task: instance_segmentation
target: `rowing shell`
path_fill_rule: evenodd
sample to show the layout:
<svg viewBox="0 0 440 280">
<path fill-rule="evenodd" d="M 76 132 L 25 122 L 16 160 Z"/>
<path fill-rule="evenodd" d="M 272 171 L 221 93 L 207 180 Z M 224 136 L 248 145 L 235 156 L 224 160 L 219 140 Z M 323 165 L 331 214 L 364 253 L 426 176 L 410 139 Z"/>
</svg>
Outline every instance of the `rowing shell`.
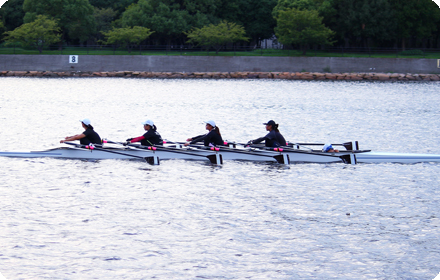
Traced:
<svg viewBox="0 0 440 280">
<path fill-rule="evenodd" d="M 156 149 L 148 149 L 142 146 L 121 148 L 108 147 L 102 148 L 88 149 L 72 146 L 74 147 L 62 147 L 41 151 L 19 152 L 0 152 L 0 156 L 9 157 L 34 158 L 45 157 L 72 159 L 99 160 L 106 159 L 127 159 L 156 157 L 162 160 L 174 159 L 195 160 L 208 160 L 213 157 L 221 158 L 214 163 L 222 164 L 222 160 L 236 160 L 266 162 L 276 162 L 286 164 L 290 162 L 289 158 L 291 155 L 295 162 L 317 162 L 322 163 L 343 162 L 340 155 L 336 155 L 320 153 L 314 153 L 299 151 L 295 153 L 274 151 L 255 149 L 248 149 L 230 148 L 224 147 L 211 150 L 209 149 L 191 147 L 187 148 L 159 147 L 153 147 Z"/>
<path fill-rule="evenodd" d="M 289 163 L 337 163 L 341 162 L 354 164 L 357 163 L 381 163 L 385 162 L 394 163 L 403 163 L 440 162 L 440 155 L 436 154 L 421 154 L 399 153 L 373 152 L 367 150 L 341 151 L 338 153 L 325 153 L 314 150 L 299 150 L 286 148 L 275 150 L 235 148 L 224 147 L 209 149 L 211 148 L 197 147 L 176 148 L 170 147 L 158 147 L 154 150 L 144 146 L 118 148 L 112 147 L 108 147 L 90 150 L 80 147 L 72 146 L 74 147 L 60 147 L 42 151 L 20 152 L 0 152 L 0 156 L 9 157 L 29 158 L 46 157 L 72 159 L 99 160 L 104 159 L 123 159 L 146 158 L 154 157 L 163 160 L 173 159 L 196 160 L 208 160 L 214 163 L 221 164 L 223 160 L 238 160 L 268 162 Z M 211 160 L 215 157 L 216 161 Z"/>
</svg>

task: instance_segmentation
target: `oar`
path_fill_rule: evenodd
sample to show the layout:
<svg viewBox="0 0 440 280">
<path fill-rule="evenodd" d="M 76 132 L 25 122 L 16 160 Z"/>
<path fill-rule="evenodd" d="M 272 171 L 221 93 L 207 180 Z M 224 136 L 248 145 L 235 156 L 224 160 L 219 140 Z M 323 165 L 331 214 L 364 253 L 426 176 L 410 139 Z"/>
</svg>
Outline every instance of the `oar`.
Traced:
<svg viewBox="0 0 440 280">
<path fill-rule="evenodd" d="M 145 150 L 160 151 L 168 151 L 166 152 L 185 154 L 197 157 L 203 157 L 208 159 L 211 163 L 216 164 L 223 164 L 223 160 L 221 155 L 217 153 L 213 154 L 207 156 L 198 154 L 196 152 L 192 152 L 187 150 L 184 150 L 177 148 L 158 146 L 147 146 L 128 144 L 129 147 Z M 112 140 L 105 139 L 102 143 L 107 143 L 120 145 L 124 145 L 124 143 L 111 141 Z"/>
<path fill-rule="evenodd" d="M 358 141 L 354 141 L 352 142 L 348 142 L 340 144 L 330 144 L 333 146 L 341 146 L 345 147 L 346 150 L 359 150 L 359 145 Z M 292 146 L 305 146 L 303 145 L 312 146 L 323 146 L 326 144 L 320 143 L 293 143 L 288 145 L 289 147 Z"/>
<path fill-rule="evenodd" d="M 253 151 L 249 150 L 250 151 L 246 150 L 237 149 L 235 144 L 232 148 L 230 144 L 230 146 L 226 146 L 230 143 L 224 141 L 225 146 L 217 146 L 211 147 L 199 145 L 188 145 L 191 147 L 195 147 L 199 149 L 211 150 L 214 151 L 218 152 L 225 151 L 232 151 L 238 153 L 251 153 L 255 156 L 266 157 L 273 157 L 278 163 L 285 164 L 290 164 L 290 162 L 289 155 L 285 154 L 273 155 L 268 155 L 258 154 Z M 181 144 L 183 142 L 176 142 L 165 140 L 169 143 L 177 144 Z M 245 144 L 238 143 L 234 143 L 239 145 L 243 145 Z"/>
<path fill-rule="evenodd" d="M 320 143 L 288 143 L 286 147 L 301 147 L 308 150 L 313 150 L 310 148 L 305 146 L 323 146 L 326 144 Z M 341 146 L 345 147 L 346 150 L 359 150 L 359 146 L 358 141 L 354 141 L 352 142 L 348 142 L 340 144 L 336 143 L 337 144 L 330 144 L 333 146 Z M 242 145 L 246 147 L 253 147 L 260 148 L 263 146 L 259 146 L 254 144 L 245 143 L 233 142 L 229 142 L 225 141 L 225 145 L 236 147 L 234 146 L 238 145 Z"/>
<path fill-rule="evenodd" d="M 148 163 L 152 165 L 159 165 L 159 158 L 156 156 L 147 157 L 143 157 L 135 155 L 133 155 L 121 152 L 113 151 L 106 149 L 97 147 L 94 145 L 84 145 L 75 143 L 67 142 L 63 142 L 66 144 L 85 149 L 103 151 L 109 153 L 117 154 L 129 157 L 141 159 L 145 160 Z"/>
</svg>

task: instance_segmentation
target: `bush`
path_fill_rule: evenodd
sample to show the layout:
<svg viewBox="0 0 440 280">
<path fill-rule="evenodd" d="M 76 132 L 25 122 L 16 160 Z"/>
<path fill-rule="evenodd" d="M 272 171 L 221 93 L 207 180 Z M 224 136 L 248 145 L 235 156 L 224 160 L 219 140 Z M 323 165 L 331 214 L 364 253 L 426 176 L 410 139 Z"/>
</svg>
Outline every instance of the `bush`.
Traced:
<svg viewBox="0 0 440 280">
<path fill-rule="evenodd" d="M 424 55 L 424 51 L 422 50 L 414 49 L 416 50 L 408 50 L 400 52 L 399 54 L 403 56 L 421 55 Z"/>
</svg>

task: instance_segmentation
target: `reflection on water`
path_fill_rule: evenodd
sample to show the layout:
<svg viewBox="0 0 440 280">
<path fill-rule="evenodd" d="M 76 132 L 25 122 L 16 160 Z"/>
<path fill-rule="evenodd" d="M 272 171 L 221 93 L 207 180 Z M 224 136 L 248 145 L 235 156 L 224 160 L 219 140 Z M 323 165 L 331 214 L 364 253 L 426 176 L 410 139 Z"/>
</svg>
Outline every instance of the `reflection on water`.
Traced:
<svg viewBox="0 0 440 280">
<path fill-rule="evenodd" d="M 361 164 L 356 166 L 340 164 L 297 164 L 286 166 L 271 163 L 227 162 L 222 166 L 213 166 L 204 162 L 176 160 L 161 161 L 160 166 L 150 166 L 141 161 L 103 160 L 94 162 L 77 160 L 0 158 L 0 198 L 2 202 L 0 214 L 0 271 L 8 279 L 181 279 L 207 278 L 242 279 L 433 279 L 439 272 L 439 164 Z M 58 79 L 1 78 L 0 83 L 0 123 L 2 134 L 2 150 L 36 150 L 57 147 L 64 136 L 81 132 L 79 119 L 88 117 L 102 137 L 117 141 L 143 133 L 141 122 L 148 118 L 154 120 L 164 139 L 179 141 L 204 132 L 203 120 L 215 119 L 225 139 L 243 142 L 266 134 L 262 123 L 274 118 L 287 140 L 301 142 L 341 142 L 358 140 L 362 148 L 378 151 L 439 153 L 439 83 L 399 83 L 218 80 Z"/>
</svg>

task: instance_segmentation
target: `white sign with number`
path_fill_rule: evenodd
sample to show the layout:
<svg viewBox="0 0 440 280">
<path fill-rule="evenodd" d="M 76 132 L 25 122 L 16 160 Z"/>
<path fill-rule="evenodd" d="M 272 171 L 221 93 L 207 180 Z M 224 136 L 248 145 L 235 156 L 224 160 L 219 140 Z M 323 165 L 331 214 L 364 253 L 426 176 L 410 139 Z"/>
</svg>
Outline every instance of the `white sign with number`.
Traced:
<svg viewBox="0 0 440 280">
<path fill-rule="evenodd" d="M 69 63 L 78 63 L 78 55 L 70 55 L 69 58 Z"/>
</svg>

